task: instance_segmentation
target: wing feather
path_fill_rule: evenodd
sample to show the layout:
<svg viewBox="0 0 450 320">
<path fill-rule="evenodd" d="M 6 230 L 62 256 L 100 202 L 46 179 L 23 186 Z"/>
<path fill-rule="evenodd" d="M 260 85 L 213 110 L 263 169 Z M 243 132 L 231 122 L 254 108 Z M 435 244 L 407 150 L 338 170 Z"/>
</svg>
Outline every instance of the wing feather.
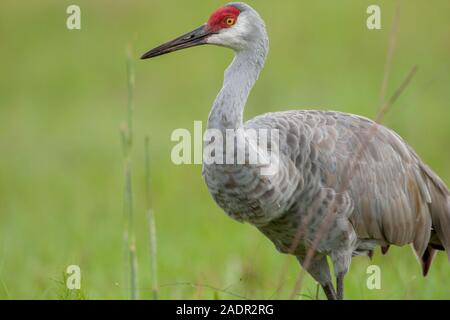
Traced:
<svg viewBox="0 0 450 320">
<path fill-rule="evenodd" d="M 315 111 L 288 111 L 290 112 L 271 113 L 253 119 L 245 125 L 253 128 L 263 126 L 281 128 L 285 130 L 281 135 L 292 136 L 280 149 L 295 163 L 300 172 L 309 172 L 311 168 L 320 168 L 320 183 L 326 188 L 331 188 L 338 192 L 348 192 L 354 204 L 354 209 L 349 218 L 359 239 L 376 240 L 386 248 L 389 244 L 402 245 L 411 243 L 424 268 L 428 268 L 433 255 L 429 246 L 430 238 L 434 239 L 432 244 L 433 248 L 445 248 L 450 260 L 450 192 L 442 180 L 425 164 L 421 160 L 414 151 L 401 137 L 391 130 L 368 119 L 353 115 L 335 112 Z M 314 159 L 311 164 L 307 159 Z M 281 126 L 273 125 L 281 122 Z"/>
</svg>

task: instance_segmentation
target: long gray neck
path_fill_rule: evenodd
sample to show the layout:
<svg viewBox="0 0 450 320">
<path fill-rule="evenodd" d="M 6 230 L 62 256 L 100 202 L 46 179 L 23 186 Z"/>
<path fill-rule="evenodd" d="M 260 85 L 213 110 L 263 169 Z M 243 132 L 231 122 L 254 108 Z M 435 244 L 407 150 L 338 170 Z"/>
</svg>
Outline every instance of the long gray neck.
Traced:
<svg viewBox="0 0 450 320">
<path fill-rule="evenodd" d="M 236 52 L 235 58 L 225 72 L 223 87 L 216 98 L 209 116 L 208 125 L 208 129 L 217 129 L 224 131 L 227 129 L 236 129 L 242 126 L 243 122 L 243 112 L 250 92 L 258 78 L 259 74 L 263 67 L 268 51 L 268 46 L 266 41 L 262 41 L 253 48 Z"/>
</svg>

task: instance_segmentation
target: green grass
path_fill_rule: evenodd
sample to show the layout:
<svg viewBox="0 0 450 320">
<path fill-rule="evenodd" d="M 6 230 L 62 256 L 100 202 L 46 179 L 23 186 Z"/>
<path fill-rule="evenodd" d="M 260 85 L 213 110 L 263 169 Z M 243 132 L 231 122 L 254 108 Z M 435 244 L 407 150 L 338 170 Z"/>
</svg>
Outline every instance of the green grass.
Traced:
<svg viewBox="0 0 450 320">
<path fill-rule="evenodd" d="M 206 121 L 210 106 L 221 85 L 224 70 L 233 54 L 223 48 L 203 47 L 148 61 L 138 61 L 139 54 L 201 24 L 222 1 L 128 1 L 113 4 L 109 1 L 77 1 L 82 11 L 82 30 L 70 31 L 65 28 L 66 7 L 73 2 L 48 0 L 24 4 L 10 0 L 0 2 L 0 36 L 2 40 L 0 94 L 0 298 L 57 298 L 66 297 L 56 281 L 70 264 L 81 266 L 83 295 L 90 299 L 129 298 L 130 288 L 124 281 L 123 232 L 123 159 L 119 131 L 120 124 L 127 116 L 127 78 L 125 49 L 130 44 L 135 50 L 134 148 L 131 155 L 133 159 L 134 220 L 139 270 L 138 294 L 144 299 L 153 297 L 152 269 L 149 251 L 149 230 L 146 199 L 145 137 L 150 136 L 152 206 L 157 228 L 159 298 L 270 298 L 275 294 L 282 270 L 286 270 L 281 298 L 289 297 L 299 270 L 294 258 L 280 255 L 255 228 L 232 221 L 214 203 L 204 185 L 200 166 L 174 166 L 170 160 L 170 133 L 177 128 L 193 129 L 193 120 Z M 308 1 L 286 0 L 281 3 L 249 1 L 263 16 L 269 29 L 271 49 L 266 67 L 248 102 L 245 118 L 269 111 L 308 108 L 330 109 L 354 113 L 374 118 L 378 106 L 390 27 L 395 10 L 394 1 L 345 0 L 339 1 Z M 450 65 L 448 57 L 450 52 L 449 0 L 423 1 L 403 1 L 396 50 L 393 58 L 387 96 L 394 92 L 414 64 L 419 72 L 385 119 L 385 124 L 397 131 L 446 182 L 450 184 L 450 125 Z M 438 254 L 429 276 L 424 280 L 410 248 L 392 248 L 384 258 L 378 251 L 372 261 L 382 269 L 382 291 L 371 291 L 366 288 L 366 268 L 371 262 L 366 258 L 355 258 L 346 281 L 346 297 L 352 299 L 450 299 L 449 264 L 444 254 Z M 378 32 L 365 29 L 366 7 L 374 3 L 381 4 L 383 29 Z M 316 283 L 307 275 L 301 293 L 315 298 Z"/>
</svg>

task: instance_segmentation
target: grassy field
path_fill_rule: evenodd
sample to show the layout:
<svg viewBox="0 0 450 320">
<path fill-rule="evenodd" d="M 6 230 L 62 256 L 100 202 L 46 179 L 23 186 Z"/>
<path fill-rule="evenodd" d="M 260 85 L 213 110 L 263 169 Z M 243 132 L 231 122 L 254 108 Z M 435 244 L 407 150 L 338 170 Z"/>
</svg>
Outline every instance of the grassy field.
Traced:
<svg viewBox="0 0 450 320">
<path fill-rule="evenodd" d="M 204 184 L 200 165 L 176 166 L 170 160 L 172 130 L 179 128 L 193 129 L 193 120 L 206 121 L 210 106 L 221 85 L 224 69 L 232 59 L 232 52 L 216 47 L 204 47 L 145 62 L 137 60 L 140 54 L 160 43 L 200 25 L 222 1 L 100 1 L 21 1 L 3 0 L 0 5 L 0 299 L 56 299 L 60 298 L 129 299 L 123 239 L 125 219 L 123 211 L 123 160 L 119 127 L 126 118 L 127 93 L 126 48 L 133 47 L 136 76 L 134 122 L 133 175 L 139 294 L 142 299 L 152 298 L 148 223 L 146 213 L 144 139 L 150 136 L 153 205 L 157 227 L 159 288 L 160 298 L 287 298 L 292 291 L 299 269 L 295 258 L 278 254 L 272 244 L 252 227 L 233 222 L 213 203 Z M 248 1 L 265 18 L 271 41 L 271 52 L 265 69 L 249 100 L 245 118 L 276 110 L 319 108 L 355 113 L 375 118 L 395 6 L 395 1 L 359 0 L 326 1 L 286 0 L 281 2 Z M 449 0 L 411 0 L 402 1 L 398 35 L 388 87 L 389 96 L 398 87 L 413 65 L 418 65 L 418 74 L 383 122 L 401 134 L 446 182 L 450 184 L 450 47 Z M 372 262 L 367 258 L 355 258 L 346 281 L 346 296 L 350 299 L 450 299 L 450 265 L 443 253 L 438 254 L 429 276 L 424 280 L 410 248 L 394 248 L 384 257 L 377 251 Z M 68 292 L 63 285 L 66 266 L 79 264 L 82 274 L 82 292 Z M 82 8 L 82 30 L 66 29 L 66 7 L 75 2 Z M 372 3 L 382 7 L 382 30 L 367 30 L 366 9 Z M 368 290 L 366 268 L 371 264 L 379 265 L 382 272 L 382 290 Z M 308 275 L 297 298 L 308 299 L 315 296 L 316 285 Z M 281 292 L 275 295 L 281 278 L 284 282 Z"/>
</svg>

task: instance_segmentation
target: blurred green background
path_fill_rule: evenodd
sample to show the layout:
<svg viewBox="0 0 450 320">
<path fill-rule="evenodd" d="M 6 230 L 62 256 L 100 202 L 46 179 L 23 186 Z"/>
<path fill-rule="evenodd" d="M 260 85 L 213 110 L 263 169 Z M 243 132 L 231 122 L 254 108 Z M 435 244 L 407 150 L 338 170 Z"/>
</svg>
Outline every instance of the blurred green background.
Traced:
<svg viewBox="0 0 450 320">
<path fill-rule="evenodd" d="M 295 258 L 277 253 L 272 244 L 252 227 L 233 222 L 213 203 L 204 184 L 199 165 L 174 166 L 170 159 L 171 148 L 170 133 L 177 128 L 193 129 L 193 120 L 206 121 L 210 106 L 221 86 L 223 71 L 232 58 L 232 52 L 219 47 L 201 47 L 147 61 L 138 61 L 139 55 L 158 44 L 204 23 L 211 12 L 225 2 L 219 1 L 161 1 L 149 0 L 117 1 L 21 1 L 2 0 L 0 7 L 0 298 L 63 298 L 63 274 L 69 264 L 81 266 L 83 295 L 91 299 L 128 298 L 123 247 L 123 163 L 119 127 L 126 118 L 127 87 L 126 47 L 133 47 L 136 73 L 135 100 L 135 143 L 133 155 L 133 177 L 140 298 L 151 298 L 151 280 L 147 218 L 145 212 L 144 136 L 150 134 L 153 201 L 157 226 L 160 298 L 234 298 L 238 295 L 253 298 L 272 298 L 282 276 L 285 280 L 279 298 L 289 297 L 299 270 Z M 377 109 L 390 31 L 395 10 L 395 1 L 357 0 L 285 0 L 280 2 L 266 1 L 247 1 L 265 18 L 271 42 L 269 60 L 249 100 L 245 118 L 269 111 L 308 108 L 329 109 L 359 114 L 374 118 Z M 389 96 L 398 87 L 413 65 L 418 65 L 420 71 L 383 122 L 407 140 L 446 183 L 450 183 L 450 104 L 450 0 L 410 0 L 401 2 L 401 19 L 388 89 Z M 410 248 L 393 248 L 383 258 L 378 250 L 372 262 L 367 258 L 355 258 L 346 281 L 346 297 L 352 299 L 450 299 L 450 265 L 443 253 L 439 253 L 428 277 L 424 280 Z M 366 269 L 371 263 L 380 265 L 382 273 L 382 289 L 370 291 L 366 286 Z M 371 4 L 379 4 L 382 10 L 382 30 L 368 30 L 366 9 Z M 68 30 L 66 9 L 69 4 L 79 4 L 82 14 L 82 30 Z M 301 293 L 313 297 L 317 288 L 314 281 L 307 275 Z"/>
</svg>

